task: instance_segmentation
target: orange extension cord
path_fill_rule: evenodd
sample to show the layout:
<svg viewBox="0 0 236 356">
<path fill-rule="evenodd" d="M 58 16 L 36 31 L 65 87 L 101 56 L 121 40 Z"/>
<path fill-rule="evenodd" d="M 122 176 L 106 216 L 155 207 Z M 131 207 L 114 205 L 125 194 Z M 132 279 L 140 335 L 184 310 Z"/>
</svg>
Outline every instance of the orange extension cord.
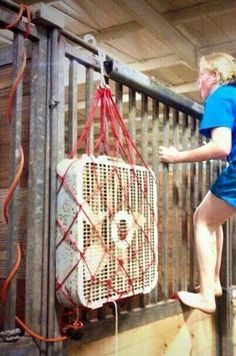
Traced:
<svg viewBox="0 0 236 356">
<path fill-rule="evenodd" d="M 19 163 L 16 174 L 10 187 L 5 200 L 4 205 L 4 217 L 7 224 L 8 224 L 8 206 L 13 194 L 16 187 L 19 182 L 23 170 L 24 164 L 24 154 L 22 146 L 20 146 L 20 152 Z M 27 57 L 25 48 L 23 48 L 23 60 L 13 84 L 8 98 L 7 113 L 8 121 L 11 126 L 12 108 L 12 104 L 15 93 L 18 85 L 24 74 L 25 69 L 26 65 L 26 61 Z M 15 263 L 5 282 L 2 289 L 2 300 L 5 305 L 6 302 L 7 290 L 19 267 L 22 257 L 20 245 L 21 244 L 17 243 L 17 258 Z M 46 338 L 39 335 L 34 332 L 19 318 L 15 316 L 16 321 L 28 334 L 34 338 L 44 342 L 58 342 L 66 340 L 68 336 L 61 336 L 53 338 Z M 30 25 L 31 21 L 30 12 L 27 6 L 23 4 L 20 4 L 20 10 L 15 20 L 10 24 L 5 27 L 5 29 L 11 29 L 15 27 L 21 19 L 25 11 L 27 15 L 27 20 L 26 31 L 24 37 L 27 38 L 30 33 Z"/>
</svg>

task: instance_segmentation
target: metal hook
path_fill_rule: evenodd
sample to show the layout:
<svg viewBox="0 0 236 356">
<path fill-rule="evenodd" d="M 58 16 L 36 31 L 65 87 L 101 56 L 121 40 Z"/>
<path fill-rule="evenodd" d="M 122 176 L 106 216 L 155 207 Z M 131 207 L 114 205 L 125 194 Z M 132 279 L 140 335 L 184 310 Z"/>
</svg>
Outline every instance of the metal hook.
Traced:
<svg viewBox="0 0 236 356">
<path fill-rule="evenodd" d="M 89 34 L 85 34 L 87 35 L 84 35 L 83 40 L 90 44 L 91 46 L 96 47 L 97 43 L 96 39 L 93 35 Z"/>
<path fill-rule="evenodd" d="M 100 49 L 96 49 L 98 50 L 98 58 L 100 66 L 100 75 L 101 73 L 100 86 L 102 87 L 106 87 L 105 74 L 104 65 L 105 59 L 106 61 L 106 56 L 104 52 Z M 94 47 L 96 47 L 97 42 L 95 37 L 94 36 L 90 34 L 86 34 L 83 38 L 84 40 Z"/>
</svg>

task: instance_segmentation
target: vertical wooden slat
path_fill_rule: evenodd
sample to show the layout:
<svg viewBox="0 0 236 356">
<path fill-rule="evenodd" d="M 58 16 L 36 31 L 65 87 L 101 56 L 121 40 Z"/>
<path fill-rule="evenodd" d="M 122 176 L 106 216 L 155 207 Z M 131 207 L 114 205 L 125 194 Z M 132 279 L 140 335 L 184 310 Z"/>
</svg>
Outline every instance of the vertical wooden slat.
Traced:
<svg viewBox="0 0 236 356">
<path fill-rule="evenodd" d="M 94 79 L 94 70 L 90 67 L 86 67 L 86 74 L 85 95 L 85 119 L 87 119 L 91 109 L 92 99 L 93 95 Z M 89 133 L 88 141 L 87 143 L 90 154 L 93 154 L 94 142 L 94 125 L 92 122 Z M 89 311 L 85 309 L 81 311 L 81 316 L 82 318 L 85 322 L 89 320 Z M 98 311 L 98 318 L 101 319 L 103 318 L 103 308 Z"/>
<path fill-rule="evenodd" d="M 205 183 L 205 191 L 206 193 L 209 189 L 212 182 L 211 167 L 212 165 L 210 160 L 207 160 L 205 163 L 205 172 L 206 176 Z"/>
<path fill-rule="evenodd" d="M 228 356 L 233 355 L 233 317 L 232 290 L 232 237 L 230 234 L 230 224 L 228 220 L 224 225 L 224 244 L 222 258 L 222 263 L 221 280 L 223 288 L 223 295 L 220 299 L 218 304 L 220 311 L 219 309 L 218 319 L 220 327 L 221 345 L 220 344 L 221 351 L 221 355 Z"/>
<path fill-rule="evenodd" d="M 142 94 L 141 97 L 141 153 L 143 158 L 146 163 L 148 159 L 147 151 L 148 153 L 148 99 L 146 95 Z"/>
<path fill-rule="evenodd" d="M 90 67 L 86 67 L 86 77 L 85 96 L 85 118 L 87 119 L 88 116 L 91 108 L 93 94 L 94 86 L 94 70 Z M 94 139 L 94 125 L 92 124 L 90 128 L 89 136 L 89 140 L 88 144 L 91 155 L 93 153 Z"/>
<path fill-rule="evenodd" d="M 58 69 L 58 81 L 56 77 L 54 72 L 54 80 L 56 79 L 55 87 L 57 85 L 54 92 L 58 99 L 57 112 L 57 128 L 58 126 L 57 135 L 57 159 L 56 163 L 60 162 L 65 156 L 65 88 L 64 84 L 65 80 L 65 72 L 64 68 L 65 64 L 65 41 L 63 37 L 59 35 L 58 44 L 58 56 L 56 65 Z M 48 325 L 48 335 L 60 335 L 61 333 L 60 314 L 62 309 L 58 302 L 54 300 L 55 303 L 54 308 L 54 315 L 51 315 L 52 319 L 54 316 L 54 324 L 50 329 L 50 325 Z M 63 350 L 63 343 L 58 342 L 48 345 L 48 355 L 64 355 Z M 54 293 L 55 296 L 55 283 L 53 282 L 53 278 L 50 274 L 48 278 L 52 281 L 49 292 Z M 76 131 L 77 126 L 72 128 Z M 76 110 L 77 108 L 77 101 L 76 103 Z M 74 73 L 76 78 L 76 73 Z M 50 304 L 48 307 L 50 308 Z"/>
<path fill-rule="evenodd" d="M 77 141 L 77 91 L 78 93 L 77 86 L 77 75 L 78 65 L 76 61 L 74 60 L 70 60 L 69 67 L 69 83 L 68 110 L 68 122 L 69 120 L 68 127 L 68 146 L 69 152 L 73 149 Z"/>
<path fill-rule="evenodd" d="M 64 86 L 65 78 L 65 40 L 63 36 L 59 36 L 58 63 L 58 71 L 59 69 L 58 76 L 58 124 L 59 128 L 58 133 L 58 161 L 64 159 L 65 155 L 65 84 Z"/>
<path fill-rule="evenodd" d="M 162 213 L 162 245 L 161 249 L 162 253 L 162 292 L 164 300 L 168 300 L 168 275 L 169 277 L 168 270 L 168 233 L 169 199 L 169 193 L 168 195 L 169 187 L 169 164 L 163 164 L 163 171 L 162 176 L 163 174 L 162 185 L 162 208 L 163 206 Z M 166 104 L 163 107 L 163 144 L 168 147 L 169 144 L 169 108 Z"/>
<path fill-rule="evenodd" d="M 159 134 L 160 136 L 159 129 L 159 102 L 158 102 L 154 99 L 153 98 L 152 107 L 152 168 L 154 172 L 156 177 L 158 178 L 159 162 L 159 156 L 158 152 L 159 146 Z"/>
<path fill-rule="evenodd" d="M 123 85 L 121 83 L 117 82 L 115 84 L 115 98 L 118 109 L 121 116 L 122 118 L 123 116 Z M 123 139 L 120 126 L 118 128 L 118 133 L 120 141 L 121 142 L 123 142 Z"/>
<path fill-rule="evenodd" d="M 190 234 L 190 286 L 191 290 L 194 290 L 195 286 L 195 275 L 196 257 L 195 242 L 193 224 L 193 215 L 195 210 L 197 206 L 197 167 L 196 163 L 192 163 L 190 167 L 191 167 L 190 191 L 190 230 L 189 228 Z M 190 122 L 191 128 L 190 126 L 191 132 L 191 148 L 193 148 L 197 147 L 197 123 L 195 118 L 191 117 Z"/>
<path fill-rule="evenodd" d="M 173 166 L 173 243 L 172 247 L 173 265 L 173 291 L 175 294 L 178 290 L 178 284 L 179 264 L 178 256 L 179 250 L 179 205 L 179 192 L 178 194 L 179 188 L 179 165 L 175 164 Z M 173 144 L 178 150 L 179 144 L 179 112 L 175 110 L 173 112 Z"/>
<path fill-rule="evenodd" d="M 130 88 L 129 88 L 129 109 L 128 126 L 129 132 L 135 144 L 136 140 L 136 92 L 134 89 Z M 132 155 L 134 160 L 135 160 L 135 152 L 133 149 Z"/>
<path fill-rule="evenodd" d="M 115 82 L 115 98 L 118 109 L 121 116 L 123 116 L 123 86 L 121 83 L 117 82 Z"/>
<path fill-rule="evenodd" d="M 203 162 L 199 162 L 198 165 L 198 202 L 199 204 L 202 200 L 203 196 Z M 202 144 L 202 138 L 203 137 L 199 136 L 198 141 L 198 145 L 201 146 Z"/>
<path fill-rule="evenodd" d="M 157 180 L 157 216 L 159 216 L 158 211 L 159 186 L 158 182 L 159 178 L 158 176 L 159 168 L 159 156 L 158 152 L 159 144 L 159 102 L 158 102 L 154 99 L 153 98 L 152 105 L 152 168 L 154 172 L 155 176 Z M 158 298 L 158 282 L 154 290 L 152 291 L 151 300 L 152 303 L 156 303 Z M 158 257 L 158 251 L 156 251 L 157 259 Z M 157 266 L 159 266 L 159 261 L 157 261 Z M 157 224 L 159 223 L 159 219 L 158 217 Z"/>
<path fill-rule="evenodd" d="M 141 153 L 143 158 L 146 163 L 147 161 L 148 139 L 148 100 L 147 96 L 142 94 L 141 97 Z M 139 305 L 140 307 L 144 307 L 147 302 L 147 296 L 141 295 L 140 294 L 139 301 Z M 144 189 L 144 187 L 141 188 Z"/>
<path fill-rule="evenodd" d="M 20 156 L 22 122 L 22 105 L 23 85 L 23 81 L 21 80 L 17 87 L 14 99 L 11 121 L 11 133 L 10 156 L 10 185 L 11 185 L 15 176 Z M 9 206 L 8 236 L 7 263 L 7 273 L 10 273 L 17 257 L 17 243 L 19 231 L 19 226 L 16 222 L 20 210 L 19 203 L 19 184 L 13 194 Z M 5 326 L 6 330 L 13 329 L 15 325 L 16 303 L 16 290 L 17 282 L 15 277 L 12 281 L 8 289 L 7 294 L 5 321 Z M 22 62 L 22 48 L 24 45 L 24 38 L 22 34 L 16 33 L 15 32 L 13 44 L 13 74 L 15 78 Z"/>
<path fill-rule="evenodd" d="M 188 164 L 184 163 L 182 169 L 182 267 L 181 286 L 183 290 L 187 290 L 187 255 L 188 243 L 187 245 L 188 237 L 188 210 L 187 205 L 188 201 L 187 201 L 188 179 Z M 183 150 L 187 150 L 188 140 L 187 132 L 188 124 L 188 116 L 185 114 L 183 114 Z"/>
</svg>

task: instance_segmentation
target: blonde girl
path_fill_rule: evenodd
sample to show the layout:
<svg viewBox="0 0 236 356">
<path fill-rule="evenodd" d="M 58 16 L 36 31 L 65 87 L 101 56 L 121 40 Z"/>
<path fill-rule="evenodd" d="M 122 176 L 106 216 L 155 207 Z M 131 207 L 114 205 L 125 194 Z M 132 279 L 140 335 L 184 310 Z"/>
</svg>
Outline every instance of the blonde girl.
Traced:
<svg viewBox="0 0 236 356">
<path fill-rule="evenodd" d="M 200 147 L 186 151 L 180 151 L 173 147 L 160 147 L 159 152 L 161 161 L 167 163 L 179 163 L 204 161 L 212 159 L 218 159 L 227 158 L 228 165 L 214 183 L 194 213 L 193 221 L 194 227 L 196 248 L 200 275 L 200 293 L 192 293 L 184 291 L 178 292 L 178 297 L 184 304 L 207 313 L 213 313 L 216 307 L 215 296 L 222 294 L 222 288 L 220 282 L 220 269 L 223 240 L 222 224 L 230 217 L 236 213 L 236 70 L 235 59 L 230 55 L 223 53 L 216 53 L 202 57 L 200 61 L 199 70 L 198 85 L 201 96 L 204 101 L 204 113 L 200 124 L 199 133 L 210 139 L 208 143 Z"/>
</svg>

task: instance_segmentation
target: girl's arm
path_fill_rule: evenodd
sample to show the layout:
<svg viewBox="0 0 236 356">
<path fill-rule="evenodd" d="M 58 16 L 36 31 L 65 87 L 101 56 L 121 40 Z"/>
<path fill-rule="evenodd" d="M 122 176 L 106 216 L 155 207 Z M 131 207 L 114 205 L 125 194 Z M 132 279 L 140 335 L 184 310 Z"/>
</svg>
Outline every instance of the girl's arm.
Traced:
<svg viewBox="0 0 236 356">
<path fill-rule="evenodd" d="M 211 134 L 211 141 L 204 145 L 194 149 L 186 151 L 179 151 L 173 147 L 168 147 L 161 146 L 159 149 L 159 154 L 161 162 L 170 163 L 177 163 L 196 162 L 208 160 L 213 159 L 217 159 L 226 157 L 230 153 L 231 149 L 232 137 L 231 129 L 226 127 L 220 127 L 212 129 Z"/>
</svg>

